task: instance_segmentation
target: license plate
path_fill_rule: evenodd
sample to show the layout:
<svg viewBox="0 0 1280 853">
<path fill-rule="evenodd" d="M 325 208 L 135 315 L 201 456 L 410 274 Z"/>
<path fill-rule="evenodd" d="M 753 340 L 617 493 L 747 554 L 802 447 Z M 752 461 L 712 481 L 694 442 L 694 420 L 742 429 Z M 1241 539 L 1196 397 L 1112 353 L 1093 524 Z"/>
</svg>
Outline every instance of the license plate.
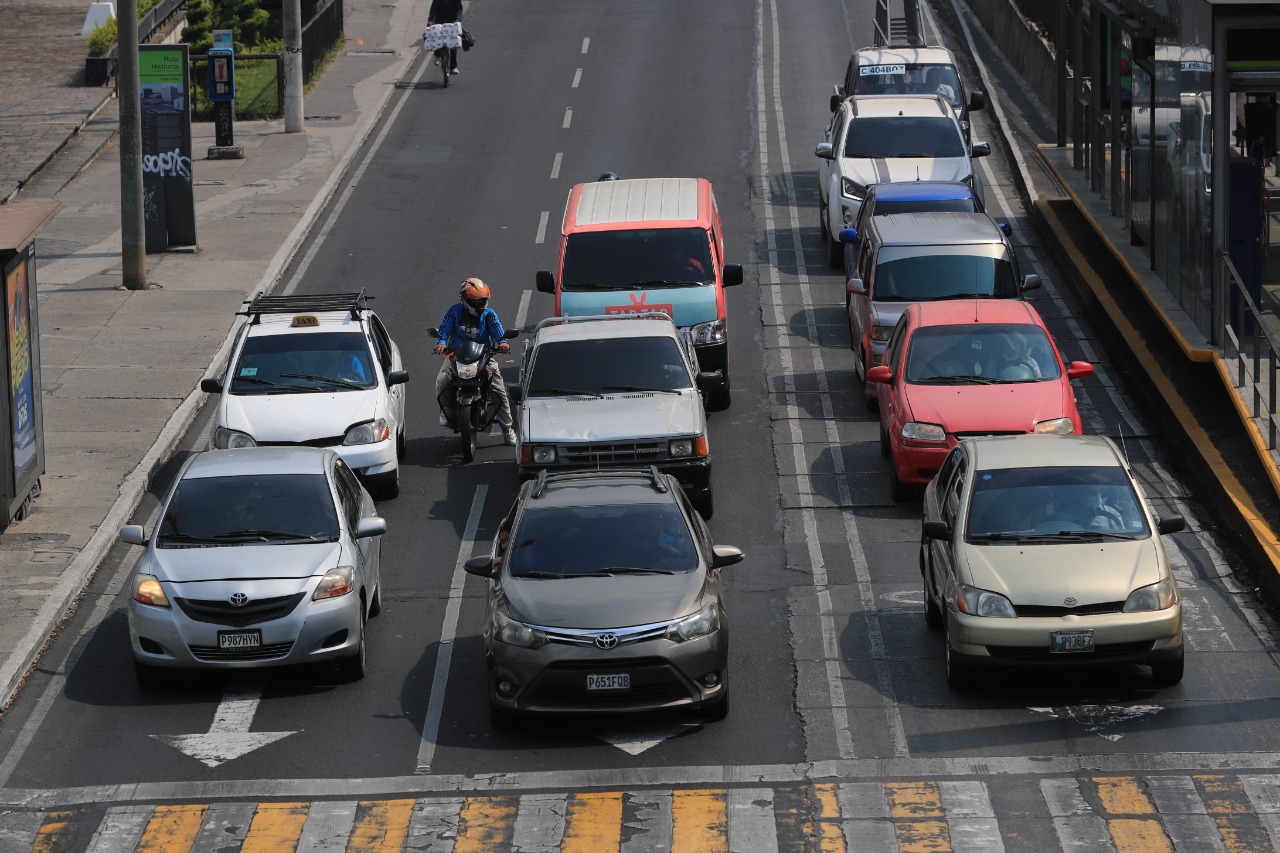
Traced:
<svg viewBox="0 0 1280 853">
<path fill-rule="evenodd" d="M 620 674 L 587 674 L 587 690 L 592 691 L 625 690 L 631 689 L 630 675 L 626 673 Z"/>
<path fill-rule="evenodd" d="M 257 630 L 252 631 L 232 632 L 218 632 L 218 643 L 220 649 L 228 650 L 260 647 L 262 645 L 261 632 Z"/>
<path fill-rule="evenodd" d="M 1073 631 L 1051 632 L 1051 642 L 1050 649 L 1051 653 L 1069 653 L 1094 652 L 1094 638 L 1092 629 Z"/>
</svg>

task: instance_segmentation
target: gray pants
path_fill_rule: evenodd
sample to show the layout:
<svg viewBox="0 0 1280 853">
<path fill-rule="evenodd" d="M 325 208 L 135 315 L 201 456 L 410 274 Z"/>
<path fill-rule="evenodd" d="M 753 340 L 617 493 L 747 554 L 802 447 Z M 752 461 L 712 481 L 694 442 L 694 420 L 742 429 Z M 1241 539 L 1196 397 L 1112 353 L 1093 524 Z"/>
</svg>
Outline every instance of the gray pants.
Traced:
<svg viewBox="0 0 1280 853">
<path fill-rule="evenodd" d="M 511 429 L 513 421 L 509 399 L 505 383 L 499 370 L 496 360 L 489 360 L 488 369 L 491 379 L 491 387 L 494 394 L 500 401 L 500 408 L 497 417 L 498 423 L 505 429 Z M 451 373 L 449 359 L 442 359 L 442 366 L 436 377 L 436 397 L 438 401 L 448 388 L 450 383 Z"/>
</svg>

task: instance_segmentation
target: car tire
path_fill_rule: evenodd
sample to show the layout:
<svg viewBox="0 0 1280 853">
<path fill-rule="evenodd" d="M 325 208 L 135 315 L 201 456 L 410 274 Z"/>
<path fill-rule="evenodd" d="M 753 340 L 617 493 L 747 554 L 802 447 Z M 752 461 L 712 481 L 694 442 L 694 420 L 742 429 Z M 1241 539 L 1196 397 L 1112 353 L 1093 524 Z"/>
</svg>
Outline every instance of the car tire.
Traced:
<svg viewBox="0 0 1280 853">
<path fill-rule="evenodd" d="M 709 520 L 713 517 L 714 510 L 713 493 L 709 486 L 697 494 L 692 500 L 693 507 L 704 520 Z"/>
<path fill-rule="evenodd" d="M 397 434 L 396 445 L 396 456 L 398 461 L 403 461 L 407 455 L 407 442 L 402 430 Z"/>
<path fill-rule="evenodd" d="M 883 421 L 881 421 L 879 427 L 879 431 L 880 453 L 883 458 L 891 459 L 891 445 L 888 433 L 884 426 Z"/>
<path fill-rule="evenodd" d="M 975 670 L 971 666 L 960 663 L 953 656 L 948 632 L 944 632 L 944 651 L 947 686 L 953 690 L 963 690 L 973 686 L 976 678 Z"/>
<path fill-rule="evenodd" d="M 930 629 L 935 631 L 943 628 L 944 616 L 941 610 L 930 594 L 930 585 L 928 576 L 927 565 L 922 573 L 922 583 L 924 594 L 924 604 L 925 608 L 924 619 L 926 626 Z"/>
<path fill-rule="evenodd" d="M 869 366 L 866 354 L 860 346 L 857 348 L 860 373 L 863 383 L 863 392 L 864 402 L 868 410 L 876 413 L 879 409 L 879 401 L 878 394 L 873 394 L 871 390 L 872 384 L 866 380 L 866 376 Z"/>
<path fill-rule="evenodd" d="M 890 490 L 892 500 L 896 502 L 907 502 L 913 500 L 915 496 L 915 488 L 911 485 L 904 482 L 899 478 L 896 467 L 896 463 L 891 459 L 890 464 Z"/>
<path fill-rule="evenodd" d="M 135 679 L 139 687 L 150 690 L 162 688 L 166 681 L 165 674 L 162 668 L 142 663 L 134 659 L 134 666 Z"/>
<path fill-rule="evenodd" d="M 520 715 L 517 711 L 501 706 L 490 700 L 489 705 L 489 720 L 492 727 L 496 729 L 507 729 L 515 727 L 520 721 Z"/>
<path fill-rule="evenodd" d="M 844 244 L 839 241 L 835 236 L 828 231 L 826 248 L 827 250 L 827 264 L 833 268 L 843 268 Z"/>
<path fill-rule="evenodd" d="M 362 608 L 359 623 L 359 641 L 356 653 L 340 660 L 337 667 L 339 676 L 343 681 L 354 682 L 363 679 L 366 671 L 366 617 Z"/>
<path fill-rule="evenodd" d="M 1151 668 L 1153 680 L 1158 687 L 1171 687 L 1180 683 L 1183 677 L 1184 669 L 1185 653 L 1181 653 L 1175 661 L 1152 663 Z"/>
<path fill-rule="evenodd" d="M 726 377 L 724 387 L 717 391 L 709 393 L 707 397 L 707 408 L 711 411 L 723 411 L 729 409 L 731 404 L 732 398 L 728 380 Z"/>
<path fill-rule="evenodd" d="M 380 583 L 375 589 L 370 604 L 368 613 L 369 617 L 377 617 L 382 611 Z"/>
<path fill-rule="evenodd" d="M 708 722 L 720 722 L 727 718 L 730 708 L 729 695 L 727 689 L 721 699 L 710 705 L 703 706 L 701 713 L 704 720 Z"/>
</svg>

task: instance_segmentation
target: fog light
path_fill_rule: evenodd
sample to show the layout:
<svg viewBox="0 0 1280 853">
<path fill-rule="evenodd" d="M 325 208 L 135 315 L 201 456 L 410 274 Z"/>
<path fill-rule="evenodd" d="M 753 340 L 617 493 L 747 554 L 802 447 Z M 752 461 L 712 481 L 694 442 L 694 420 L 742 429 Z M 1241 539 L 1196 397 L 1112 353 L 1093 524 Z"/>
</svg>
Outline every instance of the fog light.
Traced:
<svg viewBox="0 0 1280 853">
<path fill-rule="evenodd" d="M 515 688 L 514 684 L 506 680 L 502 680 L 497 684 L 497 689 L 500 694 L 507 695 L 511 694 Z"/>
<path fill-rule="evenodd" d="M 719 682 L 719 678 L 718 673 L 713 671 L 703 676 L 702 683 L 707 687 L 715 687 Z"/>
</svg>

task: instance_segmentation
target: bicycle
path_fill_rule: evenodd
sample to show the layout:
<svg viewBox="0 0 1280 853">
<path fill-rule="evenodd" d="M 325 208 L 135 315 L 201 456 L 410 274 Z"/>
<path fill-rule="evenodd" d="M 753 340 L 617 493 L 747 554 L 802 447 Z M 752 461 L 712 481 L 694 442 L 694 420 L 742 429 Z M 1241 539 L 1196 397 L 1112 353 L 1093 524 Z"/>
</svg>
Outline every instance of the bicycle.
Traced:
<svg viewBox="0 0 1280 853">
<path fill-rule="evenodd" d="M 437 48 L 434 53 L 436 59 L 442 70 L 444 88 L 448 87 L 451 74 L 450 68 L 451 62 L 450 48 L 446 47 Z"/>
</svg>

